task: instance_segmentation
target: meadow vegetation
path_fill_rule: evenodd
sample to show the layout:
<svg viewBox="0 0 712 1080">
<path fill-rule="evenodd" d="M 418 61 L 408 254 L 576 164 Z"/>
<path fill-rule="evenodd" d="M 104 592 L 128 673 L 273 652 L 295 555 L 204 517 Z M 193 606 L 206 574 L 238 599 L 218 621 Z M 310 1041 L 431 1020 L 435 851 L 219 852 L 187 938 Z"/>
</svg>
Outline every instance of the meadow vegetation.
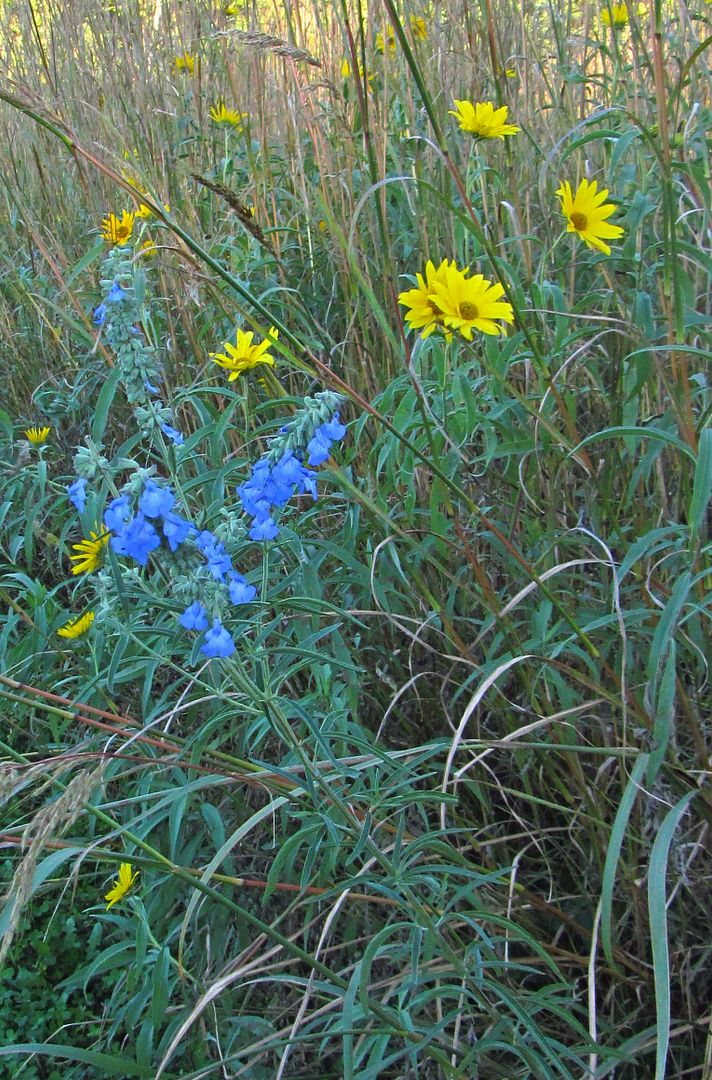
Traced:
<svg viewBox="0 0 712 1080">
<path fill-rule="evenodd" d="M 712 400 L 709 383 L 712 304 L 709 53 L 712 5 L 689 2 L 306 0 L 0 0 L 0 882 L 0 1077 L 47 1078 L 434 1078 L 712 1078 L 710 687 Z"/>
</svg>

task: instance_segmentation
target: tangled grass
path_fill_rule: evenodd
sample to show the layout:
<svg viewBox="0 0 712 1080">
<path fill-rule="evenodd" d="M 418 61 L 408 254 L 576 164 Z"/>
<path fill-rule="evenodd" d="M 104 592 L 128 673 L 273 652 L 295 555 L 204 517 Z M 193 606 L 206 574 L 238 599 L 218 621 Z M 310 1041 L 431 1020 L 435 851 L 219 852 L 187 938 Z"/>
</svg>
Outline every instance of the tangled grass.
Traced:
<svg viewBox="0 0 712 1080">
<path fill-rule="evenodd" d="M 0 6 L 2 164 L 0 256 L 0 643 L 3 993 L 0 997 L 0 1077 L 451 1078 L 712 1078 L 710 988 L 710 414 L 710 5 L 692 4 L 395 3 L 255 3 L 5 0 Z"/>
</svg>

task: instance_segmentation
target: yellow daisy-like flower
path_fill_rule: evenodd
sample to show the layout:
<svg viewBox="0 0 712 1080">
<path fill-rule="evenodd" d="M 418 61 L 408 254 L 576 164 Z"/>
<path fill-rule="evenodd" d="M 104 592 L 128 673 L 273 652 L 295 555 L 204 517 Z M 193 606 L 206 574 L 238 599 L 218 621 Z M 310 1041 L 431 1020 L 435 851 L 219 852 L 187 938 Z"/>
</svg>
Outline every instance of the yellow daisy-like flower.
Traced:
<svg viewBox="0 0 712 1080">
<path fill-rule="evenodd" d="M 518 126 L 507 123 L 508 107 L 504 106 L 496 109 L 491 102 L 474 103 L 464 100 L 455 100 L 456 111 L 451 110 L 449 114 L 455 116 L 462 130 L 478 138 L 491 139 L 514 135 L 521 130 Z"/>
<path fill-rule="evenodd" d="M 376 47 L 379 52 L 384 53 L 387 47 L 390 54 L 394 54 L 396 49 L 396 44 L 395 35 L 392 27 L 388 27 L 385 33 L 378 32 L 376 38 Z"/>
<path fill-rule="evenodd" d="M 221 126 L 230 126 L 234 128 L 239 132 L 243 131 L 245 124 L 249 117 L 249 113 L 241 113 L 236 110 L 227 108 L 224 101 L 219 101 L 214 105 L 210 107 L 209 114 L 214 123 Z"/>
<path fill-rule="evenodd" d="M 432 296 L 436 282 L 444 282 L 446 273 L 450 266 L 455 269 L 455 263 L 444 259 L 436 270 L 432 261 L 428 259 L 425 269 L 425 278 L 421 273 L 416 274 L 417 287 L 400 293 L 398 297 L 398 302 L 409 309 L 405 315 L 405 320 L 411 329 L 420 329 L 422 338 L 426 340 L 438 327 L 443 328 L 443 320 L 440 310 L 435 306 Z"/>
<path fill-rule="evenodd" d="M 24 434 L 32 445 L 38 447 L 45 443 L 50 433 L 51 429 L 50 427 L 32 427 L 25 430 Z"/>
<path fill-rule="evenodd" d="M 195 66 L 195 56 L 185 52 L 184 54 L 176 56 L 174 60 L 174 69 L 176 73 L 193 74 Z"/>
<path fill-rule="evenodd" d="M 575 232 L 590 248 L 599 250 L 607 255 L 611 255 L 611 249 L 605 241 L 609 239 L 617 239 L 623 235 L 624 231 L 622 227 L 608 223 L 606 219 L 616 210 L 613 203 L 604 203 L 609 193 L 607 188 L 597 192 L 597 183 L 582 179 L 574 195 L 569 181 L 563 182 L 556 193 L 561 201 L 561 210 L 567 221 L 567 232 Z"/>
<path fill-rule="evenodd" d="M 72 567 L 72 574 L 93 573 L 101 563 L 104 549 L 109 541 L 109 532 L 99 534 L 91 530 L 89 539 L 85 538 L 77 544 L 73 544 L 72 549 L 78 553 L 70 556 L 70 560 L 74 563 Z"/>
<path fill-rule="evenodd" d="M 148 239 L 142 243 L 138 249 L 137 254 L 140 256 L 145 256 L 147 257 L 155 255 L 158 249 L 154 241 L 150 239 Z"/>
<path fill-rule="evenodd" d="M 466 340 L 472 340 L 473 328 L 489 335 L 505 334 L 505 329 L 496 319 L 512 324 L 514 320 L 512 305 L 500 299 L 504 294 L 503 285 L 486 280 L 480 273 L 469 279 L 464 271 L 460 271 L 453 265 L 447 269 L 443 279 L 434 283 L 431 299 L 447 328 L 459 331 Z"/>
<path fill-rule="evenodd" d="M 100 231 L 101 235 L 105 241 L 118 245 L 126 244 L 131 237 L 133 231 L 135 216 L 133 213 L 123 209 L 120 219 L 117 215 L 111 213 L 102 220 Z"/>
<path fill-rule="evenodd" d="M 410 15 L 410 24 L 412 32 L 414 38 L 424 41 L 427 40 L 428 35 L 425 20 L 421 17 Z"/>
<path fill-rule="evenodd" d="M 67 639 L 76 639 L 88 631 L 92 624 L 95 617 L 94 613 L 90 611 L 79 617 L 70 620 L 57 630 L 58 636 Z"/>
<path fill-rule="evenodd" d="M 276 328 L 270 327 L 269 336 L 257 346 L 252 344 L 254 333 L 237 330 L 235 346 L 226 341 L 223 346 L 225 353 L 209 353 L 211 359 L 221 367 L 230 371 L 229 381 L 233 381 L 242 373 L 255 367 L 260 364 L 275 365 L 275 360 L 267 351 L 278 337 L 278 332 Z"/>
<path fill-rule="evenodd" d="M 605 6 L 601 12 L 601 21 L 606 27 L 614 26 L 620 27 L 628 25 L 629 17 L 628 9 L 625 3 L 612 3 L 608 6 Z"/>
<path fill-rule="evenodd" d="M 120 863 L 118 877 L 114 882 L 112 888 L 105 895 L 104 899 L 108 901 L 107 907 L 107 911 L 116 903 L 123 899 L 135 883 L 139 875 L 139 870 L 133 870 L 131 863 Z"/>
</svg>

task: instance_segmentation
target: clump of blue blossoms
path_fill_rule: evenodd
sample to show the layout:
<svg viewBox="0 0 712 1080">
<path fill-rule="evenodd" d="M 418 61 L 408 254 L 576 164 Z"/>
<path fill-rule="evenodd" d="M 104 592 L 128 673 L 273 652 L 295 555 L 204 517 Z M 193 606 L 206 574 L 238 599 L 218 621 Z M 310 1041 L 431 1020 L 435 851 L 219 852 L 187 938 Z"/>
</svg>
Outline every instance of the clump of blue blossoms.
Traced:
<svg viewBox="0 0 712 1080">
<path fill-rule="evenodd" d="M 103 521 L 112 555 L 134 564 L 123 569 L 127 579 L 142 589 L 140 569 L 159 564 L 162 579 L 170 582 L 171 595 L 178 603 L 177 622 L 184 631 L 198 636 L 194 643 L 206 658 L 229 658 L 237 649 L 230 629 L 234 608 L 251 604 L 258 590 L 234 566 L 226 543 L 244 541 L 244 528 L 234 508 L 224 507 L 220 535 L 191 521 L 170 482 L 156 475 L 155 465 L 145 469 L 137 459 L 119 457 L 110 463 L 102 453 L 102 446 L 87 438 L 75 455 L 76 479 L 67 486 L 68 497 L 78 512 L 95 522 L 107 483 L 115 495 L 103 509 Z M 173 424 L 172 410 L 160 401 L 161 374 L 155 350 L 142 329 L 145 276 L 129 246 L 117 246 L 108 254 L 102 266 L 103 299 L 93 313 L 93 321 L 114 353 L 122 383 L 139 428 L 162 447 L 162 455 L 179 474 L 184 436 Z M 268 453 L 254 464 L 249 477 L 238 490 L 241 508 L 249 515 L 248 536 L 255 541 L 273 540 L 280 532 L 274 518 L 295 494 L 317 498 L 317 468 L 330 459 L 333 445 L 341 441 L 347 431 L 339 417 L 340 395 L 327 390 L 310 397 L 270 443 Z M 99 611 L 110 619 L 114 577 L 107 566 L 93 578 L 100 601 Z M 116 471 L 129 473 L 123 488 L 116 488 Z M 161 437 L 173 445 L 169 450 Z"/>
<path fill-rule="evenodd" d="M 104 524 L 111 535 L 110 546 L 116 554 L 129 558 L 142 567 L 147 566 L 150 555 L 167 545 L 173 555 L 184 545 L 188 548 L 186 563 L 179 569 L 193 578 L 193 587 L 211 596 L 211 607 L 221 615 L 228 599 L 234 606 L 249 603 L 256 595 L 256 590 L 243 575 L 234 570 L 231 559 L 222 542 L 209 530 L 200 531 L 185 517 L 176 510 L 176 497 L 170 486 L 145 475 L 140 477 L 140 493 L 137 500 L 128 492 L 121 493 L 109 503 L 104 513 Z M 201 600 L 195 599 L 179 617 L 179 624 L 189 631 L 206 632 L 201 650 L 207 657 L 228 657 L 236 651 L 234 641 L 218 615 L 214 615 L 211 628 L 206 608 Z"/>
<path fill-rule="evenodd" d="M 252 520 L 249 536 L 255 541 L 272 540 L 280 533 L 273 517 L 273 511 L 284 507 L 294 493 L 310 495 L 317 500 L 317 474 L 312 467 L 325 463 L 331 455 L 332 444 L 342 440 L 347 428 L 340 422 L 338 408 L 342 398 L 329 390 L 305 398 L 304 408 L 290 424 L 284 427 L 273 441 L 268 454 L 254 465 L 249 479 L 237 490 L 242 506 Z"/>
</svg>

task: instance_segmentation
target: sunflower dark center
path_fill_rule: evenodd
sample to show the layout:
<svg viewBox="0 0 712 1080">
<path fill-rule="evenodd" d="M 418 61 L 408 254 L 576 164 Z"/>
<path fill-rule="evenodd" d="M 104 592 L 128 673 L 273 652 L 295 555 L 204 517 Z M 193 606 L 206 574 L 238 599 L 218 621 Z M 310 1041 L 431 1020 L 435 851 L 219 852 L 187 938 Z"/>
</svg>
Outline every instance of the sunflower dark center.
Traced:
<svg viewBox="0 0 712 1080">
<path fill-rule="evenodd" d="M 459 311 L 460 317 L 466 320 L 475 320 L 478 316 L 478 308 L 473 302 L 466 300 L 459 303 Z"/>
<path fill-rule="evenodd" d="M 579 231 L 585 230 L 588 224 L 588 219 L 586 215 L 578 211 L 573 211 L 570 216 L 570 220 L 575 229 Z"/>
</svg>

